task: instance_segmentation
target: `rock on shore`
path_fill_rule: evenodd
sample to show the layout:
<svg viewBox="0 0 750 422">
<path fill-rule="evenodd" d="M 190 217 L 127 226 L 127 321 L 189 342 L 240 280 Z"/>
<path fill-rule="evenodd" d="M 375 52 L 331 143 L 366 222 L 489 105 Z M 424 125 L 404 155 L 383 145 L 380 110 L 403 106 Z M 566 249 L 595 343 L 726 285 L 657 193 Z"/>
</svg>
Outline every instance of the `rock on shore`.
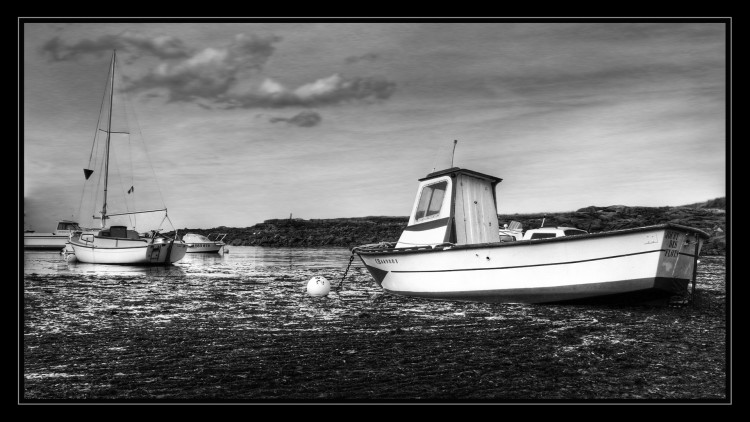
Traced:
<svg viewBox="0 0 750 422">
<path fill-rule="evenodd" d="M 667 223 L 674 223 L 703 230 L 712 237 L 704 245 L 701 255 L 724 255 L 726 248 L 726 215 L 724 198 L 717 198 L 708 202 L 675 207 L 645 207 L 617 205 L 605 206 L 589 206 L 570 212 L 519 214 L 498 214 L 500 224 L 509 224 L 514 220 L 522 223 L 524 229 L 540 227 L 543 221 L 545 226 L 566 226 L 579 228 L 592 232 L 608 231 Z M 225 240 L 229 245 L 241 246 L 290 247 L 351 247 L 364 244 L 397 241 L 408 221 L 408 217 L 371 216 L 367 217 L 324 219 L 271 219 L 250 227 L 240 228 L 221 227 L 209 229 L 178 229 L 179 236 L 188 232 L 204 234 L 215 233 L 227 233 Z"/>
</svg>

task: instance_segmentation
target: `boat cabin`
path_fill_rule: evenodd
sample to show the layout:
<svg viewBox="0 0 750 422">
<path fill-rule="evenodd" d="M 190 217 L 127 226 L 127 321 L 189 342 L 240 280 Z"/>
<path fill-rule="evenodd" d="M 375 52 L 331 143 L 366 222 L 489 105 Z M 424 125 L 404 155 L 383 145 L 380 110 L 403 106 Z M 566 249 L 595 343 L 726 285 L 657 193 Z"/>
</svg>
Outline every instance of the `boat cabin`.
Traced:
<svg viewBox="0 0 750 422">
<path fill-rule="evenodd" d="M 201 234 L 193 233 L 187 233 L 182 237 L 182 241 L 189 244 L 196 243 L 215 243 L 210 238 Z"/>
<path fill-rule="evenodd" d="M 112 226 L 107 229 L 102 229 L 98 234 L 99 237 L 108 237 L 113 238 L 124 239 L 139 240 L 140 237 L 137 231 L 132 230 L 128 230 L 126 226 Z"/>
<path fill-rule="evenodd" d="M 499 242 L 499 231 L 495 187 L 502 179 L 470 170 L 455 167 L 428 174 L 425 178 L 420 179 L 416 197 L 407 226 L 402 233 L 395 247 L 399 248 L 450 243 L 460 245 Z"/>
<path fill-rule="evenodd" d="M 70 233 L 76 231 L 81 230 L 77 222 L 66 220 L 62 220 L 58 222 L 58 224 L 56 230 L 56 231 L 59 235 L 61 231 L 63 232 Z"/>
</svg>

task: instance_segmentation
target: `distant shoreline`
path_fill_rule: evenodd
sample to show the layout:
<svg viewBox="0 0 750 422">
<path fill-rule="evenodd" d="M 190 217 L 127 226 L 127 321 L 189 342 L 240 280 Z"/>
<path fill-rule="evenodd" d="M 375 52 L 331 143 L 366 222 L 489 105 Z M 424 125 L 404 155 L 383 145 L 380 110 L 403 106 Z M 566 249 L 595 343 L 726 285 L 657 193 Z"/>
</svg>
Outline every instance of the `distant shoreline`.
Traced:
<svg viewBox="0 0 750 422">
<path fill-rule="evenodd" d="M 364 217 L 322 219 L 270 219 L 249 227 L 239 228 L 221 226 L 209 229 L 187 228 L 178 229 L 177 234 L 196 233 L 207 235 L 211 233 L 226 233 L 225 242 L 231 246 L 298 247 L 350 247 L 371 243 L 397 241 L 408 222 L 408 217 L 370 216 Z M 515 221 L 522 223 L 524 229 L 546 226 L 566 226 L 579 228 L 592 232 L 608 231 L 667 223 L 674 223 L 703 230 L 711 236 L 704 246 L 701 255 L 724 255 L 726 251 L 726 214 L 722 197 L 704 204 L 676 207 L 630 207 L 619 205 L 603 207 L 590 206 L 571 212 L 514 214 L 498 214 L 500 226 Z"/>
</svg>

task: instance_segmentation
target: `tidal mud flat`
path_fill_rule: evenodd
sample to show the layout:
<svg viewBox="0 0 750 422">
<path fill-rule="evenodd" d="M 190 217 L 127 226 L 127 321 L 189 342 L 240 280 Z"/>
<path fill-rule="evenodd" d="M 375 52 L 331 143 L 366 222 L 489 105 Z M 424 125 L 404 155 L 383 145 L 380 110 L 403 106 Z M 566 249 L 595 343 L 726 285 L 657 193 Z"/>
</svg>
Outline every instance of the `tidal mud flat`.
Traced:
<svg viewBox="0 0 750 422">
<path fill-rule="evenodd" d="M 727 403 L 729 399 L 729 323 L 725 257 L 701 257 L 693 306 L 557 305 L 490 304 L 425 300 L 383 294 L 363 267 L 354 265 L 337 292 L 349 256 L 346 250 L 335 252 L 342 256 L 317 265 L 296 266 L 294 258 L 266 260 L 264 264 L 232 257 L 238 246 L 227 257 L 195 258 L 171 266 L 128 271 L 92 269 L 65 263 L 48 263 L 43 271 L 24 271 L 19 399 L 23 403 L 373 403 L 478 403 L 563 402 Z M 326 277 L 335 286 L 327 297 L 314 297 L 307 294 L 306 281 L 317 274 Z"/>
</svg>

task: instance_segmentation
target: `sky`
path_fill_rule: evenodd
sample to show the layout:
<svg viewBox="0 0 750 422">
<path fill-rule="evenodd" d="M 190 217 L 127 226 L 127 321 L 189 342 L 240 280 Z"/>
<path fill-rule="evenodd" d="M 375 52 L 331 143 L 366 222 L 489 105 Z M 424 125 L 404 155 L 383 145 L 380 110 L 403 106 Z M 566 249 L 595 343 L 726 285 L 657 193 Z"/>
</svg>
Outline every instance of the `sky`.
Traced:
<svg viewBox="0 0 750 422">
<path fill-rule="evenodd" d="M 61 21 L 19 21 L 19 173 L 24 229 L 52 231 L 58 219 L 91 217 L 91 210 L 83 210 L 84 180 L 113 49 L 117 49 L 118 69 L 125 79 L 120 92 L 128 94 L 161 194 L 174 228 L 249 227 L 268 219 L 293 217 L 307 219 L 376 216 L 408 216 L 414 201 L 419 178 L 452 165 L 503 178 L 496 189 L 499 214 L 573 211 L 588 206 L 679 206 L 727 196 L 727 161 L 731 146 L 727 137 L 727 28 L 724 22 L 629 22 L 477 21 L 451 22 L 401 21 L 360 23 L 339 21 L 280 22 L 258 21 L 163 22 L 144 20 L 129 22 Z"/>
</svg>

